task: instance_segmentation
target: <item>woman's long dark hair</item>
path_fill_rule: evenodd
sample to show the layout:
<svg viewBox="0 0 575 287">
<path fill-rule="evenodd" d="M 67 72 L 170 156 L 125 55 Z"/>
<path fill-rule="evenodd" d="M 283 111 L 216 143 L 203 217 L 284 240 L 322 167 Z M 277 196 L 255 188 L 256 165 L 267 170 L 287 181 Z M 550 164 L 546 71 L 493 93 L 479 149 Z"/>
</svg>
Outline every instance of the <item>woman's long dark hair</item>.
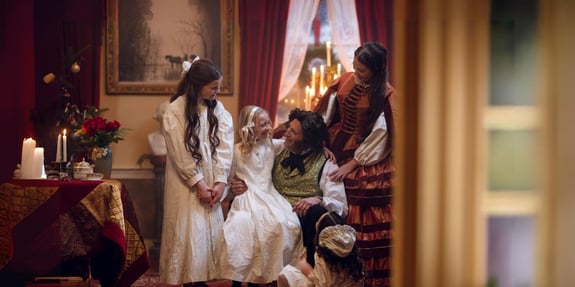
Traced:
<svg viewBox="0 0 575 287">
<path fill-rule="evenodd" d="M 197 131 L 200 127 L 199 110 L 198 105 L 204 102 L 200 94 L 203 87 L 214 81 L 222 78 L 222 74 L 219 68 L 210 61 L 206 59 L 198 59 L 192 63 L 190 68 L 179 82 L 176 93 L 171 97 L 170 102 L 172 102 L 182 95 L 186 95 L 186 104 L 185 111 L 186 121 L 185 142 L 186 150 L 191 153 L 193 158 L 198 162 L 202 160 L 202 156 L 199 150 L 200 141 Z M 214 109 L 217 104 L 215 100 L 212 102 L 206 102 L 208 109 L 209 139 L 213 158 L 216 154 L 216 148 L 219 144 L 220 140 L 217 136 L 217 132 L 219 123 L 217 118 L 214 114 Z M 192 55 L 193 60 L 196 55 Z"/>
<path fill-rule="evenodd" d="M 336 255 L 330 250 L 327 248 L 319 246 L 319 235 L 327 226 L 341 225 L 345 224 L 345 220 L 335 212 L 330 212 L 326 215 L 321 217 L 317 224 L 317 229 L 315 241 L 316 251 L 319 257 L 322 257 L 329 267 L 332 272 L 340 273 L 345 271 L 349 272 L 349 275 L 356 281 L 361 281 L 365 277 L 365 273 L 363 269 L 363 260 L 360 252 L 356 244 L 349 255 L 343 258 Z"/>
<path fill-rule="evenodd" d="M 383 112 L 384 108 L 386 91 L 387 77 L 387 51 L 384 46 L 377 42 L 365 42 L 364 44 L 355 50 L 354 55 L 355 59 L 367 67 L 372 73 L 372 77 L 369 83 L 370 85 L 368 94 L 369 104 L 369 110 L 364 123 L 366 127 L 362 136 L 362 138 L 366 138 L 371 131 L 379 115 Z"/>
</svg>

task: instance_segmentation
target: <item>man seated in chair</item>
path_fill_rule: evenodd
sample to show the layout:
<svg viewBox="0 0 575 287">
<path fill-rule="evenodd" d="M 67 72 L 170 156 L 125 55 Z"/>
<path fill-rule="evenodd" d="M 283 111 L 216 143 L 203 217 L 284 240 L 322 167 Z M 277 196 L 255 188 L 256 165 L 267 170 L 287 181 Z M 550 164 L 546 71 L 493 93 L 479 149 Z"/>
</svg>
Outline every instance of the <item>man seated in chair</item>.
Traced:
<svg viewBox="0 0 575 287">
<path fill-rule="evenodd" d="M 328 132 L 322 116 L 313 112 L 294 109 L 289 114 L 288 126 L 284 136 L 284 149 L 275 158 L 271 176 L 274 184 L 279 193 L 289 201 L 300 220 L 307 260 L 313 267 L 315 247 L 314 242 L 316 230 L 316 222 L 324 212 L 333 211 L 343 217 L 347 215 L 348 207 L 343 182 L 335 182 L 329 179 L 328 174 L 338 167 L 335 163 L 327 159 L 324 153 L 324 144 L 328 138 Z M 240 180 L 232 180 L 231 187 L 232 194 L 236 196 L 246 191 L 246 184 Z"/>
</svg>

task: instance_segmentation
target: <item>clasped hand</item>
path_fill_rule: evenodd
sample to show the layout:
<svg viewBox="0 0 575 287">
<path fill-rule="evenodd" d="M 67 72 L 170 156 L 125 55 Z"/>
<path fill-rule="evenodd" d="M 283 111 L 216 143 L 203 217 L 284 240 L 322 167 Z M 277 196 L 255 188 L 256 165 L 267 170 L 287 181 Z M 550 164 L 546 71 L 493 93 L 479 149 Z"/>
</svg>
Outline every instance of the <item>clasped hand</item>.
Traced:
<svg viewBox="0 0 575 287">
<path fill-rule="evenodd" d="M 300 217 L 304 216 L 308 211 L 311 206 L 320 204 L 322 200 L 318 197 L 307 197 L 309 198 L 304 198 L 300 200 L 295 204 L 293 206 L 292 210 Z"/>
<path fill-rule="evenodd" d="M 196 194 L 201 203 L 207 204 L 211 207 L 216 203 L 220 201 L 222 197 L 225 184 L 219 182 L 211 189 L 203 180 L 197 183 L 197 189 Z"/>
</svg>

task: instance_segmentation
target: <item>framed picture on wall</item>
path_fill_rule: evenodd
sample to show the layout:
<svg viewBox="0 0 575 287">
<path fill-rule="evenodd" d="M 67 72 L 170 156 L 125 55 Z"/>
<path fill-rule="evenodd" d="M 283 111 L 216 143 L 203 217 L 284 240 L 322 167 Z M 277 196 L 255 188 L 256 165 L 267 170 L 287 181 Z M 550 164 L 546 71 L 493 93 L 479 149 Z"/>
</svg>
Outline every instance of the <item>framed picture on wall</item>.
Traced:
<svg viewBox="0 0 575 287">
<path fill-rule="evenodd" d="M 219 66 L 224 74 L 220 94 L 231 94 L 233 86 L 232 50 L 233 40 L 233 0 L 191 0 L 187 1 L 175 0 L 107 0 L 106 41 L 106 93 L 111 94 L 173 94 L 182 75 L 182 64 L 185 59 L 191 62 L 193 55 L 209 59 Z"/>
</svg>

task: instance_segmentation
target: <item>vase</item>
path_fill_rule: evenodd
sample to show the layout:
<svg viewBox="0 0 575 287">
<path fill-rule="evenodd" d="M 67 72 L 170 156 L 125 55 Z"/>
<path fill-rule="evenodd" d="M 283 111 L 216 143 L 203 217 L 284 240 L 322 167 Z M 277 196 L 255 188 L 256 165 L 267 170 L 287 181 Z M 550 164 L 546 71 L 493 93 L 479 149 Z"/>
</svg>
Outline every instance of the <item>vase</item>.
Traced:
<svg viewBox="0 0 575 287">
<path fill-rule="evenodd" d="M 112 149 L 108 146 L 104 147 L 95 147 L 92 152 L 92 158 L 94 173 L 102 173 L 104 179 L 110 179 L 111 174 L 112 170 Z"/>
</svg>

